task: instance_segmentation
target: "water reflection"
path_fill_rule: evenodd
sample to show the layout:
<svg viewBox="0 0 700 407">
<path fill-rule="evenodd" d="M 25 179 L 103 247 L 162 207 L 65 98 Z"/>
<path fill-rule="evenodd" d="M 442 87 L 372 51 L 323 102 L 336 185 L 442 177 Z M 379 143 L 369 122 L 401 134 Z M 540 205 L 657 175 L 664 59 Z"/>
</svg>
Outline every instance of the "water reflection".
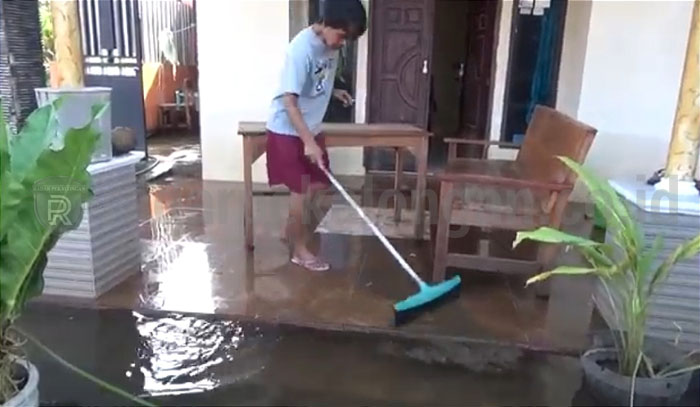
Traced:
<svg viewBox="0 0 700 407">
<path fill-rule="evenodd" d="M 210 244 L 205 242 L 201 232 L 201 212 L 177 208 L 172 208 L 150 222 L 146 231 L 149 239 L 143 241 L 143 270 L 147 286 L 146 292 L 141 294 L 141 303 L 161 309 L 176 311 L 185 311 L 207 313 L 214 313 L 218 308 L 213 292 L 212 275 L 215 267 L 210 258 Z"/>
<path fill-rule="evenodd" d="M 269 346 L 277 342 L 277 335 L 268 333 L 264 335 L 259 327 L 247 326 L 235 321 L 221 321 L 211 322 L 196 317 L 173 314 L 164 317 L 154 318 L 133 312 L 138 332 L 141 338 L 136 361 L 126 373 L 129 378 L 137 369 L 143 376 L 143 390 L 147 396 L 161 396 L 203 392 L 249 379 L 264 369 L 269 352 Z"/>
</svg>

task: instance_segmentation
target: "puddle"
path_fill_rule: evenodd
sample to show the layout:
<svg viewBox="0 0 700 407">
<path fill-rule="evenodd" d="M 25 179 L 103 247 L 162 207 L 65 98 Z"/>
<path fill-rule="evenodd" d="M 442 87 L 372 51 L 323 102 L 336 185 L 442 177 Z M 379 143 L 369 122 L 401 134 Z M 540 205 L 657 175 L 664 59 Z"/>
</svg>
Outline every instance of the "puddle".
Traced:
<svg viewBox="0 0 700 407">
<path fill-rule="evenodd" d="M 269 349 L 279 339 L 273 334 L 265 335 L 259 327 L 245 326 L 235 321 L 220 321 L 213 323 L 195 317 L 178 315 L 154 318 L 134 313 L 141 344 L 138 353 L 138 360 L 126 373 L 127 377 L 131 377 L 137 368 L 144 377 L 143 389 L 146 395 L 153 396 L 175 395 L 198 392 L 209 391 L 223 385 L 230 385 L 250 378 L 264 369 Z"/>
</svg>

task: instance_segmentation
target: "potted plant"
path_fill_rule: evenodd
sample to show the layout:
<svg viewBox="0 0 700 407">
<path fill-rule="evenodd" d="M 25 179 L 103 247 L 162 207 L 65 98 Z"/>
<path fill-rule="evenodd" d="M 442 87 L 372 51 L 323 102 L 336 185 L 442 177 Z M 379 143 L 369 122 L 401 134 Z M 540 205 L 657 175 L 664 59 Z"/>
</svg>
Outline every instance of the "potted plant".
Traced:
<svg viewBox="0 0 700 407">
<path fill-rule="evenodd" d="M 0 117 L 0 404 L 4 406 L 38 406 L 39 371 L 22 356 L 20 341 L 21 335 L 13 325 L 28 301 L 43 291 L 43 272 L 47 264 L 47 255 L 62 234 L 78 226 L 82 217 L 82 204 L 90 198 L 90 175 L 87 169 L 100 134 L 92 124 L 105 111 L 106 105 L 93 107 L 91 122 L 82 128 L 71 129 L 61 138 L 57 137 L 55 112 L 63 99 L 59 99 L 36 110 L 28 117 L 24 126 L 18 134 L 12 136 L 2 114 Z M 59 362 L 89 379 L 140 404 L 148 404 L 119 390 L 58 358 Z"/>
<path fill-rule="evenodd" d="M 560 266 L 531 278 L 527 281 L 528 285 L 556 275 L 595 275 L 606 294 L 601 300 L 606 302 L 613 316 L 608 323 L 611 335 L 603 338 L 599 348 L 587 350 L 581 357 L 586 383 L 592 387 L 600 402 L 618 405 L 637 402 L 637 405 L 675 405 L 687 389 L 693 371 L 700 366 L 691 366 L 690 359 L 693 353 L 685 355 L 671 344 L 645 337 L 647 314 L 654 291 L 667 277 L 671 269 L 677 262 L 693 258 L 700 250 L 700 235 L 680 245 L 662 262 L 657 261 L 663 242 L 659 235 L 651 248 L 645 248 L 643 236 L 637 223 L 631 216 L 626 205 L 608 183 L 577 163 L 565 157 L 559 157 L 585 184 L 599 212 L 604 218 L 612 238 L 610 243 L 603 243 L 544 227 L 535 230 L 518 232 L 513 247 L 526 239 L 549 244 L 564 244 L 567 249 L 575 247 L 589 265 L 580 267 Z"/>
</svg>

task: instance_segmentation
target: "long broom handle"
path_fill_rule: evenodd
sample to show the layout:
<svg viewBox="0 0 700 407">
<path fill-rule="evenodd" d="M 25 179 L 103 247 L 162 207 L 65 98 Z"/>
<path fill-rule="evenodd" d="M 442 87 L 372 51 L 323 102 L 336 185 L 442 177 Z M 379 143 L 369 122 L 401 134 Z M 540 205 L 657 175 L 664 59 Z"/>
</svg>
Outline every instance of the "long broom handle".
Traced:
<svg viewBox="0 0 700 407">
<path fill-rule="evenodd" d="M 353 207 L 360 217 L 361 217 L 401 266 L 413 279 L 420 287 L 426 284 L 396 250 L 393 246 L 377 227 L 366 215 L 363 211 L 346 191 L 343 187 L 327 169 L 320 167 L 323 171 L 337 189 L 343 196 L 348 203 Z"/>
</svg>

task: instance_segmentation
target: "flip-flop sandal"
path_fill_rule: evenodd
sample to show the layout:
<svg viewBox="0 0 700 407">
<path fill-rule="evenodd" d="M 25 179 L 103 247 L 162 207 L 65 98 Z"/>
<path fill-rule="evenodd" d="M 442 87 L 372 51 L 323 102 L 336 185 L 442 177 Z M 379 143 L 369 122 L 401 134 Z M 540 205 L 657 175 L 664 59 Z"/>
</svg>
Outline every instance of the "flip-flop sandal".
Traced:
<svg viewBox="0 0 700 407">
<path fill-rule="evenodd" d="M 311 271 L 316 271 L 318 272 L 327 271 L 330 269 L 330 265 L 324 262 L 317 258 L 312 259 L 308 260 L 303 260 L 295 256 L 291 260 L 292 263 L 296 265 L 304 268 Z"/>
</svg>

